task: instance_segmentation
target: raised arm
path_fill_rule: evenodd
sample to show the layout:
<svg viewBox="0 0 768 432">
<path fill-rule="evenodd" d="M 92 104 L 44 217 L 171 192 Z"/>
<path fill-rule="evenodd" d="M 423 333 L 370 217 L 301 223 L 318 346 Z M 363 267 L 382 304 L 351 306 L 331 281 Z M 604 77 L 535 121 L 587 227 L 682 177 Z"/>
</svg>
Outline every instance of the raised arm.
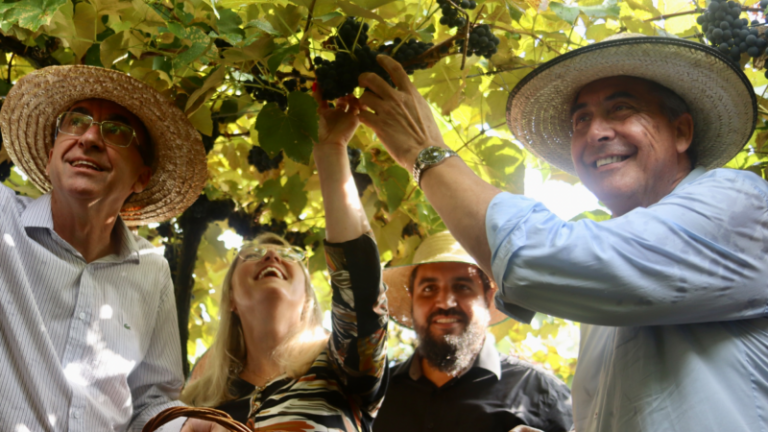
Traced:
<svg viewBox="0 0 768 432">
<path fill-rule="evenodd" d="M 316 91 L 314 96 L 319 105 L 320 122 L 319 127 L 319 140 L 315 145 L 313 152 L 320 179 L 326 222 L 326 240 L 333 243 L 341 243 L 358 238 L 370 229 L 350 168 L 347 150 L 347 144 L 354 134 L 359 124 L 357 98 L 349 97 L 338 100 L 335 108 L 330 108 L 327 102 L 321 99 L 320 94 Z"/>
<path fill-rule="evenodd" d="M 429 106 L 412 83 L 400 64 L 387 56 L 381 55 L 376 58 L 390 75 L 397 88 L 393 88 L 380 77 L 372 73 L 362 74 L 359 80 L 360 86 L 372 89 L 361 97 L 360 101 L 366 109 L 361 111 L 360 118 L 365 125 L 371 128 L 397 162 L 411 173 L 418 153 L 426 147 L 433 146 L 448 148 L 444 142 Z M 501 191 L 479 178 L 460 158 L 449 158 L 443 164 L 425 171 L 420 184 L 430 203 L 436 210 L 459 243 L 472 255 L 487 274 L 491 274 L 491 253 L 486 236 L 485 215 L 491 200 Z"/>
<path fill-rule="evenodd" d="M 326 217 L 326 237 L 325 250 L 332 286 L 332 334 L 329 345 L 330 362 L 339 377 L 347 396 L 354 398 L 369 422 L 376 414 L 386 391 L 386 333 L 388 317 L 385 289 L 382 281 L 378 250 L 360 200 L 350 169 L 346 146 L 359 124 L 357 99 L 349 97 L 338 100 L 336 108 L 331 108 L 315 93 L 319 106 L 320 121 L 319 142 L 315 145 L 314 154 L 320 178 Z"/>
</svg>

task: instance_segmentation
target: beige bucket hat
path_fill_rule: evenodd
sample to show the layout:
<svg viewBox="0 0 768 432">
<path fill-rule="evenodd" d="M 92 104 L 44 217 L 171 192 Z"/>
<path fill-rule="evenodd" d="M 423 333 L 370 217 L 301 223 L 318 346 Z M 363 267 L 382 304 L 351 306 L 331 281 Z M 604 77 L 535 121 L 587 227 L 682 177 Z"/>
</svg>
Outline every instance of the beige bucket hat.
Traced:
<svg viewBox="0 0 768 432">
<path fill-rule="evenodd" d="M 712 47 L 700 43 L 672 37 L 650 37 L 638 34 L 622 34 L 560 56 L 537 68 L 520 81 L 510 94 L 507 105 L 507 123 L 512 133 L 529 151 L 566 172 L 576 175 L 570 154 L 571 129 L 570 108 L 578 92 L 586 85 L 598 79 L 614 76 L 632 76 L 652 81 L 671 89 L 687 103 L 694 121 L 694 142 L 699 165 L 708 168 L 720 167 L 734 157 L 750 139 L 757 119 L 757 105 L 753 87 L 739 65 Z"/>
<path fill-rule="evenodd" d="M 182 112 L 167 98 L 146 84 L 122 72 L 96 67 L 76 65 L 47 67 L 33 72 L 20 79 L 5 98 L 0 116 L 4 147 L 15 164 L 20 167 L 40 191 L 47 192 L 52 188 L 45 169 L 53 142 L 58 115 L 80 100 L 95 98 L 110 100 L 126 108 L 141 120 L 149 132 L 155 157 L 152 177 L 146 189 L 130 197 L 119 214 L 127 225 L 134 226 L 163 221 L 180 214 L 198 198 L 207 178 L 206 156 L 200 135 Z"/>
<path fill-rule="evenodd" d="M 385 268 L 383 274 L 383 279 L 388 288 L 387 293 L 390 317 L 399 324 L 408 327 L 413 327 L 411 312 L 412 304 L 410 292 L 410 278 L 413 271 L 421 264 L 449 262 L 464 263 L 477 266 L 476 262 L 460 245 L 447 230 L 433 235 L 425 239 L 415 251 L 413 260 L 416 264 Z M 489 308 L 491 320 L 490 326 L 504 321 L 508 317 L 498 310 L 492 302 Z M 490 276 L 491 290 L 495 292 L 498 287 Z"/>
</svg>

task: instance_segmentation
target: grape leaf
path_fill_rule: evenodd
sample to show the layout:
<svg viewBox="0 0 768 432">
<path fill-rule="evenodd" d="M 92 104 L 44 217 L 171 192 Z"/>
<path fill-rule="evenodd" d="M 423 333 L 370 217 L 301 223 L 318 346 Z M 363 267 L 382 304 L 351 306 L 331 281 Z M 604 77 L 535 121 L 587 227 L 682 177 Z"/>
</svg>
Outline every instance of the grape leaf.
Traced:
<svg viewBox="0 0 768 432">
<path fill-rule="evenodd" d="M 290 55 L 294 55 L 299 53 L 300 49 L 300 45 L 297 44 L 277 49 L 269 58 L 267 62 L 268 67 L 271 73 L 275 73 L 282 63 L 285 58 Z"/>
<path fill-rule="evenodd" d="M 244 40 L 245 34 L 244 30 L 239 27 L 242 23 L 241 17 L 234 11 L 230 9 L 222 9 L 220 12 L 220 16 L 217 22 L 217 27 L 220 35 L 226 39 L 231 43 L 238 43 Z"/>
<path fill-rule="evenodd" d="M 33 31 L 37 31 L 42 26 L 50 23 L 55 11 L 60 7 L 67 4 L 67 0 L 25 0 L 19 2 L 4 4 L 0 12 L 5 11 L 3 19 L 6 23 L 15 23 L 22 27 Z"/>
<path fill-rule="evenodd" d="M 383 177 L 382 186 L 385 193 L 387 206 L 390 213 L 395 212 L 399 207 L 402 201 L 405 196 L 406 190 L 410 182 L 410 176 L 407 170 L 397 165 L 393 165 L 388 168 L 382 173 Z"/>
<path fill-rule="evenodd" d="M 274 35 L 278 35 L 281 33 L 273 27 L 269 22 L 260 20 L 253 20 L 245 25 L 245 28 L 257 28 L 269 34 Z"/>
<path fill-rule="evenodd" d="M 560 3 L 554 2 L 550 2 L 549 6 L 552 11 L 560 18 L 569 24 L 573 24 L 578 17 L 581 11 L 578 6 L 568 6 Z"/>
<path fill-rule="evenodd" d="M 300 92 L 292 92 L 288 97 L 288 109 L 286 113 L 282 112 L 276 103 L 267 103 L 258 115 L 256 122 L 256 128 L 259 134 L 259 145 L 274 158 L 281 149 L 289 157 L 299 163 L 308 164 L 314 143 L 318 138 L 318 124 L 317 103 L 310 95 Z"/>
</svg>

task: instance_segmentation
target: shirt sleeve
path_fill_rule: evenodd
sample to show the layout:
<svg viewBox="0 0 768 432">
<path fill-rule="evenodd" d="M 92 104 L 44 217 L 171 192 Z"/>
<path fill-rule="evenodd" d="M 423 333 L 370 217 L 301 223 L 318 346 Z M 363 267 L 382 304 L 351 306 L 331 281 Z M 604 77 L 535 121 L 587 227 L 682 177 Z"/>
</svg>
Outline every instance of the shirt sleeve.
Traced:
<svg viewBox="0 0 768 432">
<path fill-rule="evenodd" d="M 638 208 L 620 217 L 599 223 L 589 220 L 566 222 L 558 218 L 541 204 L 528 198 L 504 193 L 497 195 L 489 206 L 486 216 L 487 235 L 492 254 L 492 268 L 495 279 L 502 282 L 497 303 L 510 303 L 549 314 L 591 324 L 616 326 L 681 324 L 754 318 L 764 316 L 768 302 L 766 254 L 768 250 L 768 188 L 765 181 L 752 173 L 722 169 L 708 172 L 648 208 Z"/>
<path fill-rule="evenodd" d="M 184 382 L 181 362 L 180 341 L 175 304 L 174 292 L 169 270 L 166 261 L 158 288 L 162 289 L 163 293 L 156 313 L 154 331 L 149 347 L 142 361 L 134 371 L 128 376 L 128 384 L 131 389 L 133 404 L 133 418 L 130 425 L 129 430 L 133 432 L 140 432 L 145 424 L 154 416 L 166 408 L 185 405 L 177 400 Z"/>
<path fill-rule="evenodd" d="M 369 232 L 356 239 L 339 244 L 325 243 L 326 260 L 331 278 L 332 292 L 332 333 L 329 343 L 329 356 L 347 395 L 356 399 L 363 411 L 375 418 L 385 393 L 388 371 L 386 360 L 386 334 L 388 319 L 388 310 L 378 251 L 373 235 Z"/>
</svg>

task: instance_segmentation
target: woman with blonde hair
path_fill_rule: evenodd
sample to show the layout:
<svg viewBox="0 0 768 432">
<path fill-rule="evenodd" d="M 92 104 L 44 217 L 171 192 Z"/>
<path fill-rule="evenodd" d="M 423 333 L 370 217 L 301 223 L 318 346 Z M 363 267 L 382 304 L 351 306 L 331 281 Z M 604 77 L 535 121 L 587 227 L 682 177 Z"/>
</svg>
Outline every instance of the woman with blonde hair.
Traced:
<svg viewBox="0 0 768 432">
<path fill-rule="evenodd" d="M 320 180 L 326 219 L 325 255 L 331 277 L 332 295 L 332 331 L 329 337 L 321 325 L 322 315 L 304 263 L 304 252 L 274 234 L 264 234 L 244 246 L 230 267 L 222 287 L 221 316 L 218 334 L 196 376 L 182 393 L 182 401 L 194 406 L 215 407 L 228 413 L 254 430 L 265 431 L 369 431 L 385 393 L 387 305 L 377 250 L 351 174 L 346 146 L 359 124 L 357 100 L 352 96 L 339 101 L 336 108 L 331 108 L 316 94 L 320 117 L 319 141 L 313 150 Z"/>
</svg>

